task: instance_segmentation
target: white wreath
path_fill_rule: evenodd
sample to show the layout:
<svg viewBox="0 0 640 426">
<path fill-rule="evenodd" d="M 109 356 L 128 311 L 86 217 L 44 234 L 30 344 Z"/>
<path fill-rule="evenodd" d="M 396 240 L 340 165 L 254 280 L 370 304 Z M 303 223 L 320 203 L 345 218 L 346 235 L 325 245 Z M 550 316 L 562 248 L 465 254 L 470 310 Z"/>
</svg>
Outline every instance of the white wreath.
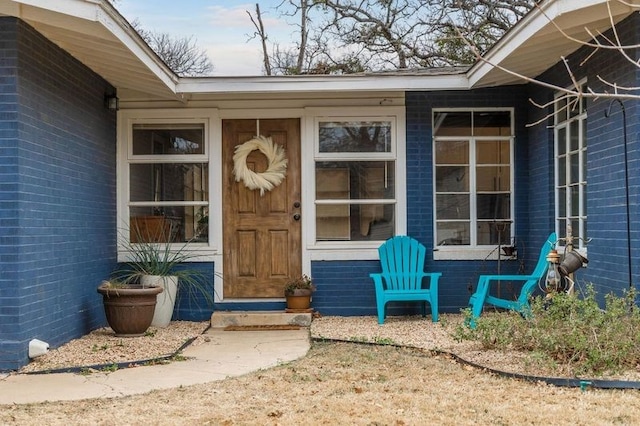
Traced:
<svg viewBox="0 0 640 426">
<path fill-rule="evenodd" d="M 246 187 L 253 190 L 260 189 L 260 195 L 263 196 L 265 191 L 269 191 L 280 184 L 284 179 L 288 161 L 285 157 L 284 149 L 281 145 L 273 143 L 271 137 L 259 136 L 235 147 L 235 153 L 233 157 L 234 165 L 234 173 L 236 182 L 243 181 Z M 246 164 L 246 160 L 249 154 L 256 149 L 263 153 L 269 162 L 267 170 L 261 173 L 257 173 L 249 169 Z"/>
</svg>

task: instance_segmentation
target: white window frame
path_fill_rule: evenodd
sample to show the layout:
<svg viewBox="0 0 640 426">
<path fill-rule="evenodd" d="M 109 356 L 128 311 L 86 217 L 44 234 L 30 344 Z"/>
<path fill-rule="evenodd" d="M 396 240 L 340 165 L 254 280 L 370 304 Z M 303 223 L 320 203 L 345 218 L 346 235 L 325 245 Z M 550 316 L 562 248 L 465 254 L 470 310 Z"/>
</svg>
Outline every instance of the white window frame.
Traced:
<svg viewBox="0 0 640 426">
<path fill-rule="evenodd" d="M 561 110 L 558 108 L 563 104 L 559 100 L 565 93 L 559 92 L 555 94 L 554 113 L 554 222 L 556 234 L 562 238 L 566 237 L 567 228 L 561 229 L 560 220 L 578 220 L 579 227 L 578 232 L 572 231 L 573 236 L 586 236 L 587 220 L 586 192 L 587 186 L 587 171 L 585 166 L 588 146 L 586 135 L 587 114 L 586 99 L 579 100 L 576 107 L 580 108 L 576 115 L 570 114 L 569 108 Z M 572 199 L 569 189 L 571 185 L 571 170 L 570 155 L 578 155 L 578 170 L 579 176 L 577 184 L 579 205 L 577 217 L 571 215 Z M 559 134 L 561 130 L 565 130 L 565 147 L 563 157 L 565 164 L 565 185 L 560 185 L 560 163 Z M 577 122 L 578 136 L 578 148 L 571 151 L 571 124 Z M 575 238 L 573 242 L 573 248 L 586 255 L 587 249 L 585 240 Z M 565 216 L 560 218 L 560 192 L 561 188 L 565 188 L 565 198 L 564 202 Z M 578 82 L 579 86 L 586 87 L 586 78 Z M 558 249 L 563 252 L 565 242 L 560 242 Z M 568 99 L 575 101 L 575 97 Z"/>
<path fill-rule="evenodd" d="M 450 136 L 436 136 L 433 127 L 432 140 L 432 168 L 433 198 L 432 202 L 433 216 L 434 260 L 499 260 L 499 254 L 498 245 L 477 245 L 477 213 L 476 196 L 477 192 L 476 173 L 476 143 L 483 141 L 508 140 L 510 145 L 510 215 L 511 219 L 510 228 L 510 235 L 515 236 L 516 225 L 515 220 L 515 125 L 514 108 L 510 107 L 501 108 L 497 107 L 490 108 L 433 108 L 431 117 L 440 112 L 509 112 L 511 116 L 511 136 L 476 136 L 472 135 Z M 435 186 L 436 178 L 436 141 L 460 141 L 469 140 L 470 194 L 475 196 L 470 196 L 470 226 L 471 232 L 469 245 L 438 245 L 436 228 L 437 229 L 436 205 L 437 195 Z"/>
<path fill-rule="evenodd" d="M 130 163 L 154 163 L 159 162 L 157 156 L 145 155 L 133 155 L 133 131 L 134 125 L 143 124 L 147 125 L 186 124 L 204 125 L 204 153 L 191 155 L 167 155 L 162 157 L 162 162 L 188 162 L 205 163 L 209 165 L 208 198 L 209 224 L 209 234 L 208 243 L 189 243 L 189 250 L 196 255 L 188 261 L 198 262 L 203 261 L 213 261 L 215 255 L 221 252 L 222 242 L 222 212 L 221 203 L 213 202 L 221 198 L 221 180 L 218 174 L 213 173 L 216 168 L 213 158 L 220 158 L 221 150 L 221 142 L 217 140 L 215 129 L 221 129 L 220 120 L 215 109 L 190 109 L 134 110 L 118 111 L 118 161 L 117 172 L 118 262 L 128 261 L 128 255 L 126 248 L 128 241 L 122 241 L 130 235 L 122 230 L 130 229 L 130 214 L 129 209 L 138 205 L 149 206 L 149 202 L 136 203 L 130 201 Z M 182 202 L 173 203 L 177 205 L 201 205 L 201 202 Z M 182 242 L 175 245 L 182 246 Z"/>
<path fill-rule="evenodd" d="M 316 241 L 316 205 L 324 202 L 316 200 L 315 174 L 316 162 L 323 161 L 368 161 L 372 160 L 385 161 L 393 161 L 395 166 L 395 199 L 344 200 L 344 204 L 362 204 L 381 203 L 395 205 L 395 226 L 394 235 L 406 234 L 406 162 L 405 111 L 404 107 L 342 107 L 340 108 L 307 108 L 305 112 L 305 139 L 313 144 L 303 144 L 302 155 L 302 175 L 304 191 L 303 218 L 308 218 L 307 224 L 304 228 L 308 260 L 378 260 L 377 250 L 381 241 Z M 319 148 L 319 122 L 349 122 L 371 122 L 387 121 L 391 126 L 391 152 L 382 153 L 378 152 L 358 153 L 353 152 L 337 153 L 320 153 Z M 330 204 L 336 204 L 333 199 Z"/>
</svg>

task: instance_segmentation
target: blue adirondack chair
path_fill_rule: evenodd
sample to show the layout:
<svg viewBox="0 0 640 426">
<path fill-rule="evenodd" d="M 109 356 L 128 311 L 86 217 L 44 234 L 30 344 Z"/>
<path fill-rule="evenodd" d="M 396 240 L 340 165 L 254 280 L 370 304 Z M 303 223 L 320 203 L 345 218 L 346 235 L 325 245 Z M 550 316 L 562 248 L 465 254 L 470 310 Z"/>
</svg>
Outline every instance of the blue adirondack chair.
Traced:
<svg viewBox="0 0 640 426">
<path fill-rule="evenodd" d="M 470 328 L 475 328 L 475 320 L 481 315 L 484 305 L 487 304 L 516 311 L 525 316 L 530 314 L 530 307 L 529 300 L 533 292 L 540 281 L 545 278 L 548 265 L 546 257 L 557 241 L 557 237 L 555 233 L 551 233 L 541 248 L 539 258 L 536 266 L 530 275 L 480 275 L 475 293 L 470 297 L 469 304 L 472 311 L 472 317 L 469 323 Z M 513 281 L 524 282 L 517 300 L 513 300 L 503 299 L 490 294 L 491 283 L 499 281 Z"/>
<path fill-rule="evenodd" d="M 396 236 L 389 239 L 380 246 L 378 250 L 382 269 L 382 273 L 369 274 L 375 285 L 378 319 L 379 324 L 383 324 L 386 316 L 386 304 L 391 301 L 423 301 L 422 310 L 423 316 L 426 316 L 426 301 L 431 305 L 432 322 L 438 322 L 438 280 L 442 273 L 424 273 L 424 263 L 426 250 L 424 246 L 416 240 L 407 236 Z M 423 286 L 423 278 L 429 278 L 428 288 Z"/>
</svg>

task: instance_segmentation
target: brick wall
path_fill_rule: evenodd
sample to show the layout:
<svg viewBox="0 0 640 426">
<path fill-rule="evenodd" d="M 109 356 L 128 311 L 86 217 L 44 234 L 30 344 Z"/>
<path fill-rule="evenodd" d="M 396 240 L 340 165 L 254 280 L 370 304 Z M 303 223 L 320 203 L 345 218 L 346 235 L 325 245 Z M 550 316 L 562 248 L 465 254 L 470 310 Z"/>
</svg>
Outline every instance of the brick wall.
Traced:
<svg viewBox="0 0 640 426">
<path fill-rule="evenodd" d="M 115 113 L 104 108 L 104 94 L 114 92 L 110 85 L 23 22 L 12 18 L 0 18 L 2 66 L 0 70 L 0 138 L 3 148 L 0 158 L 0 173 L 2 177 L 0 213 L 2 240 L 0 247 L 0 265 L 3 271 L 0 277 L 0 370 L 16 369 L 27 362 L 28 342 L 35 337 L 55 347 L 105 323 L 102 302 L 95 288 L 115 268 L 115 249 L 115 172 L 116 168 Z"/>
<path fill-rule="evenodd" d="M 441 312 L 456 312 L 467 305 L 470 294 L 469 289 L 475 287 L 479 273 L 496 273 L 497 261 L 434 261 L 431 252 L 433 245 L 433 219 L 432 134 L 431 121 L 433 108 L 460 107 L 464 108 L 485 107 L 514 107 L 517 131 L 515 168 L 517 187 L 515 196 L 516 208 L 516 234 L 527 247 L 524 267 L 532 269 L 538 256 L 540 239 L 528 239 L 529 222 L 527 157 L 528 153 L 527 135 L 525 130 L 527 93 L 525 85 L 506 88 L 485 89 L 470 91 L 416 92 L 406 93 L 407 139 L 407 212 L 408 234 L 422 242 L 428 249 L 426 269 L 444 273 L 440 281 L 439 303 Z M 378 261 L 325 261 L 312 263 L 312 274 L 318 285 L 313 301 L 314 307 L 324 314 L 335 315 L 375 315 L 375 294 L 369 273 L 379 272 L 380 268 Z M 390 314 L 419 312 L 416 304 L 394 304 L 389 311 Z M 515 271 L 521 266 L 520 262 L 502 262 L 503 271 Z"/>
<path fill-rule="evenodd" d="M 620 105 L 614 102 L 609 119 L 604 113 L 611 103 L 610 99 L 588 99 L 587 104 L 587 207 L 588 236 L 593 239 L 588 245 L 589 268 L 579 270 L 576 276 L 583 286 L 589 282 L 593 283 L 600 296 L 612 291 L 619 292 L 629 288 L 627 236 L 626 193 L 624 165 L 624 136 L 623 119 Z M 568 61 L 578 80 L 586 77 L 588 86 L 597 92 L 612 91 L 598 80 L 598 76 L 621 85 L 638 86 L 639 69 L 625 61 L 619 53 L 603 50 L 591 55 L 591 49 L 583 48 L 568 57 Z M 629 179 L 631 240 L 633 276 L 632 281 L 637 284 L 640 280 L 640 212 L 639 208 L 640 160 L 638 101 L 625 100 Z M 537 142 L 531 144 L 531 181 L 543 183 L 553 189 L 553 132 L 548 127 L 554 123 L 550 120 L 532 128 L 529 133 L 529 139 Z M 553 215 L 548 218 L 543 213 L 553 206 L 553 192 L 537 191 L 533 187 L 531 193 L 532 219 L 532 231 L 553 222 Z M 624 44 L 637 44 L 639 39 L 640 16 L 635 13 L 617 26 L 618 33 Z M 562 87 L 569 86 L 571 82 L 564 65 L 559 63 L 538 78 Z M 538 102 L 547 102 L 553 99 L 553 91 L 532 84 L 529 95 Z M 533 121 L 551 113 L 551 109 L 544 111 L 532 106 L 529 111 Z M 566 233 L 560 230 L 561 237 Z"/>
</svg>

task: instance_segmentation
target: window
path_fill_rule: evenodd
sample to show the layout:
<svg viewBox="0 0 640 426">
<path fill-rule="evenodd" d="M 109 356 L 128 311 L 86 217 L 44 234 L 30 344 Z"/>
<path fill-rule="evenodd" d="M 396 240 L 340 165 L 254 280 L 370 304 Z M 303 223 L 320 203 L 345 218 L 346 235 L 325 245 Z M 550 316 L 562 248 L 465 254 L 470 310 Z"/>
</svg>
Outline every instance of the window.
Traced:
<svg viewBox="0 0 640 426">
<path fill-rule="evenodd" d="M 315 169 L 315 242 L 327 242 L 382 241 L 394 235 L 396 228 L 396 155 L 395 118 L 376 119 L 342 118 L 316 119 L 316 141 L 314 157 Z"/>
<path fill-rule="evenodd" d="M 434 207 L 435 229 L 435 245 L 446 252 L 448 246 L 471 248 L 501 244 L 511 244 L 513 228 L 513 123 L 511 110 L 434 110 L 433 122 L 434 144 L 434 172 L 435 192 Z"/>
<path fill-rule="evenodd" d="M 187 241 L 208 242 L 209 170 L 206 142 L 206 132 L 205 125 L 201 123 L 159 123 L 155 124 L 132 124 L 128 160 L 128 200 L 130 236 L 131 242 L 149 241 L 156 242 L 182 242 Z"/>
<path fill-rule="evenodd" d="M 574 247 L 582 249 L 586 248 L 584 242 L 587 237 L 587 217 L 586 213 L 587 195 L 587 179 L 586 175 L 587 145 L 586 133 L 587 109 L 585 100 L 568 99 L 560 95 L 556 96 L 555 131 L 555 173 L 556 231 L 560 237 L 566 235 L 568 225 L 570 225 L 573 237 L 581 237 L 574 240 Z"/>
</svg>

